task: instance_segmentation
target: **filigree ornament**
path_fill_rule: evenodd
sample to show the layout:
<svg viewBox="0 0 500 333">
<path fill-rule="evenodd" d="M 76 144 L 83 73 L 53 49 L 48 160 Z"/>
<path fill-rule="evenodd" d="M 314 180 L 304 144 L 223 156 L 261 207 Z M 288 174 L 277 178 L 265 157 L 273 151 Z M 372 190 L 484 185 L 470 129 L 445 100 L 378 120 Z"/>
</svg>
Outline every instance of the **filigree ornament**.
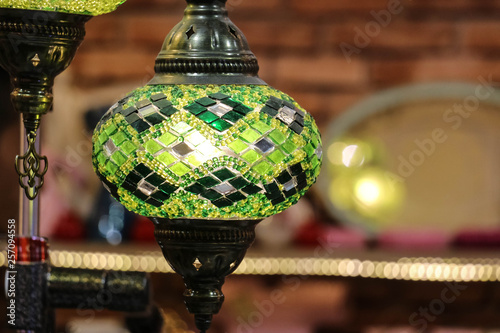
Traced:
<svg viewBox="0 0 500 333">
<path fill-rule="evenodd" d="M 48 161 L 46 156 L 40 156 L 36 150 L 35 143 L 37 134 L 33 131 L 27 135 L 28 148 L 24 155 L 20 156 L 16 156 L 16 162 L 15 164 L 16 170 L 19 176 L 19 184 L 24 190 L 26 197 L 30 200 L 34 200 L 37 196 L 41 187 L 43 186 L 44 181 L 44 177 L 48 169 Z"/>
</svg>

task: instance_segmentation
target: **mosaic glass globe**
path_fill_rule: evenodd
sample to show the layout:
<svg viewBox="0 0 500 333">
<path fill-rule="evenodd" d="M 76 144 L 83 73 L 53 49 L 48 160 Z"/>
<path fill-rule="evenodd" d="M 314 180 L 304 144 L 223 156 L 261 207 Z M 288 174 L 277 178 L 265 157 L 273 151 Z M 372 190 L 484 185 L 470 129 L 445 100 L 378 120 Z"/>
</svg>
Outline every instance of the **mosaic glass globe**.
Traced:
<svg viewBox="0 0 500 333">
<path fill-rule="evenodd" d="M 136 90 L 113 106 L 101 120 L 94 133 L 93 163 L 96 171 L 113 196 L 128 209 L 144 216 L 174 219 L 186 218 L 199 219 L 261 219 L 279 213 L 294 204 L 316 180 L 320 170 L 322 151 L 319 132 L 312 117 L 286 94 L 264 85 L 150 85 Z"/>
</svg>

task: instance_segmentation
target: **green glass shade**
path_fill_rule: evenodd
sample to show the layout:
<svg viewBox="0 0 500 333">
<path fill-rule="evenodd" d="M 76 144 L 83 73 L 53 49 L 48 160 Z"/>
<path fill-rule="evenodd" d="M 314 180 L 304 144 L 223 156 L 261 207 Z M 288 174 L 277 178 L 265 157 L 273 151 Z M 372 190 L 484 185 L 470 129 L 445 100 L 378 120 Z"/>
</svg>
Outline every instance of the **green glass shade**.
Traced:
<svg viewBox="0 0 500 333">
<path fill-rule="evenodd" d="M 237 220 L 260 219 L 279 213 L 294 204 L 316 180 L 320 170 L 322 151 L 320 135 L 313 118 L 286 94 L 265 85 L 149 85 L 136 90 L 113 106 L 102 118 L 93 135 L 93 162 L 95 170 L 112 194 L 128 209 L 144 216 L 174 219 L 212 219 Z"/>
<path fill-rule="evenodd" d="M 120 5 L 126 1 L 124 0 L 75 0 L 30 0 L 26 1 L 12 0 L 5 0 L 0 3 L 0 8 L 7 8 L 31 10 L 52 11 L 84 15 L 90 15 L 95 16 L 105 14 L 113 11 Z"/>
</svg>

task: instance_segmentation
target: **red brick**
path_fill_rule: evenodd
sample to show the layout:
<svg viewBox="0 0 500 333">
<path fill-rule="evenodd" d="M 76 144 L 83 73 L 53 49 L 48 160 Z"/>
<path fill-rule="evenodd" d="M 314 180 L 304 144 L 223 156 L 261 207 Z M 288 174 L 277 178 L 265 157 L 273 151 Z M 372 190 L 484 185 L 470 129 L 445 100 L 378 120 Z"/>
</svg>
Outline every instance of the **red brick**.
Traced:
<svg viewBox="0 0 500 333">
<path fill-rule="evenodd" d="M 491 74 L 494 80 L 500 80 L 500 62 L 468 57 L 451 57 L 427 58 L 414 61 L 409 60 L 401 61 L 374 61 L 371 72 L 373 81 L 384 85 L 391 84 L 398 84 L 412 82 L 439 81 L 461 81 L 465 80 L 474 82 L 477 81 L 479 76 L 489 77 Z"/>
<path fill-rule="evenodd" d="M 281 0 L 227 0 L 226 7 L 231 16 L 232 13 L 252 11 L 261 11 L 265 10 L 274 11 L 278 11 L 280 7 Z"/>
<path fill-rule="evenodd" d="M 257 56 L 259 65 L 259 77 L 265 81 L 272 86 L 275 82 L 276 78 L 276 59 L 270 57 L 264 56 Z"/>
<path fill-rule="evenodd" d="M 454 26 L 452 24 L 443 22 L 394 22 L 394 23 L 381 31 L 380 35 L 373 38 L 372 43 L 373 46 L 395 47 L 410 47 L 414 48 L 427 47 L 441 47 L 453 45 L 455 34 Z"/>
<path fill-rule="evenodd" d="M 99 43 L 119 43 L 123 41 L 123 36 L 120 32 L 121 27 L 119 15 L 109 14 L 107 15 L 98 16 L 92 19 L 87 23 L 85 27 L 86 31 L 86 35 L 84 40 L 86 44 Z"/>
<path fill-rule="evenodd" d="M 277 68 L 278 84 L 300 86 L 306 89 L 316 89 L 325 87 L 362 85 L 366 83 L 367 79 L 367 68 L 365 64 L 359 60 L 355 60 L 348 63 L 345 58 L 321 56 L 322 57 L 284 57 L 277 60 Z"/>
<path fill-rule="evenodd" d="M 305 50 L 315 47 L 316 42 L 315 33 L 315 26 L 310 24 L 289 22 L 279 20 L 281 21 L 247 21 L 237 24 L 247 38 L 251 48 L 262 48 L 280 50 L 284 48 L 293 48 Z"/>
<path fill-rule="evenodd" d="M 182 18 L 182 16 L 175 15 L 153 14 L 139 14 L 135 15 L 128 15 L 123 18 L 127 22 L 125 30 L 125 35 L 128 41 L 133 44 L 150 46 L 159 52 L 166 36 L 172 29 Z"/>
<path fill-rule="evenodd" d="M 496 0 L 435 0 L 420 0 L 416 1 L 410 1 L 404 2 L 408 8 L 416 8 L 430 10 L 442 9 L 449 10 L 466 10 L 464 11 L 475 9 L 492 9 L 500 7 L 500 1 Z"/>
<path fill-rule="evenodd" d="M 81 52 L 76 55 L 72 65 L 72 70 L 79 85 L 98 85 L 107 83 L 120 82 L 130 80 L 147 82 L 150 77 L 154 74 L 154 61 L 157 54 L 149 53 L 145 53 L 135 49 L 122 49 L 118 50 L 107 50 L 88 52 Z"/>
<path fill-rule="evenodd" d="M 360 92 L 340 92 L 332 94 L 331 97 L 332 104 L 334 105 L 333 110 L 335 115 L 338 115 L 347 111 L 356 104 L 360 102 L 365 98 L 371 95 L 374 92 L 369 90 L 365 90 Z"/>
<path fill-rule="evenodd" d="M 329 31 L 328 42 L 333 44 L 334 47 L 339 48 L 341 43 L 346 43 L 359 49 L 368 48 L 418 48 L 445 47 L 453 45 L 455 41 L 455 28 L 451 23 L 441 22 L 428 22 L 422 21 L 413 22 L 396 20 L 383 27 L 379 23 L 366 26 L 368 22 L 361 21 L 338 24 L 334 24 L 330 26 Z M 372 30 L 374 27 L 378 27 L 378 30 Z"/>
<path fill-rule="evenodd" d="M 321 120 L 321 114 L 324 113 L 329 115 L 332 113 L 332 109 L 333 105 L 330 103 L 331 99 L 330 93 L 320 92 L 316 92 L 312 91 L 308 92 L 300 91 L 295 89 L 287 91 L 290 95 L 299 105 L 305 109 L 315 117 L 317 121 Z"/>
<path fill-rule="evenodd" d="M 482 22 L 481 21 L 477 22 L 468 22 L 461 24 L 460 28 L 463 34 L 463 43 L 465 47 L 492 48 L 500 48 L 500 40 L 498 37 L 498 33 L 500 30 L 500 23 L 496 21 L 486 21 Z"/>
<path fill-rule="evenodd" d="M 334 11 L 342 12 L 343 11 L 360 11 L 365 12 L 370 10 L 387 9 L 389 1 L 399 1 L 403 7 L 407 0 L 359 0 L 355 1 L 351 0 L 312 0 L 308 1 L 300 0 L 291 0 L 292 8 L 301 13 L 316 14 L 322 15 Z"/>
</svg>

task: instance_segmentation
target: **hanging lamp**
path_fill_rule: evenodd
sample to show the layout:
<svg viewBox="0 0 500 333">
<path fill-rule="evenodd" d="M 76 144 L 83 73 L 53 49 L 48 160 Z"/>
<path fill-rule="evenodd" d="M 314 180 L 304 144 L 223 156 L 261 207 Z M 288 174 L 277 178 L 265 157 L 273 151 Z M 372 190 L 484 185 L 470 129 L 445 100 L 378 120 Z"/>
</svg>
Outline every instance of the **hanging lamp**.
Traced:
<svg viewBox="0 0 500 333">
<path fill-rule="evenodd" d="M 322 155 L 320 134 L 312 117 L 286 94 L 270 87 L 258 77 L 258 63 L 241 31 L 229 20 L 224 0 L 189 0 L 183 19 L 168 35 L 156 60 L 154 77 L 146 86 L 138 88 L 112 106 L 99 122 L 93 134 L 93 163 L 96 172 L 109 192 L 128 209 L 151 219 L 155 224 L 155 236 L 167 261 L 183 277 L 186 287 L 184 298 L 188 310 L 194 314 L 197 327 L 204 333 L 209 327 L 213 316 L 218 312 L 224 299 L 221 288 L 226 276 L 236 270 L 255 237 L 254 227 L 263 219 L 283 211 L 298 201 L 315 181 L 319 173 Z"/>
</svg>

